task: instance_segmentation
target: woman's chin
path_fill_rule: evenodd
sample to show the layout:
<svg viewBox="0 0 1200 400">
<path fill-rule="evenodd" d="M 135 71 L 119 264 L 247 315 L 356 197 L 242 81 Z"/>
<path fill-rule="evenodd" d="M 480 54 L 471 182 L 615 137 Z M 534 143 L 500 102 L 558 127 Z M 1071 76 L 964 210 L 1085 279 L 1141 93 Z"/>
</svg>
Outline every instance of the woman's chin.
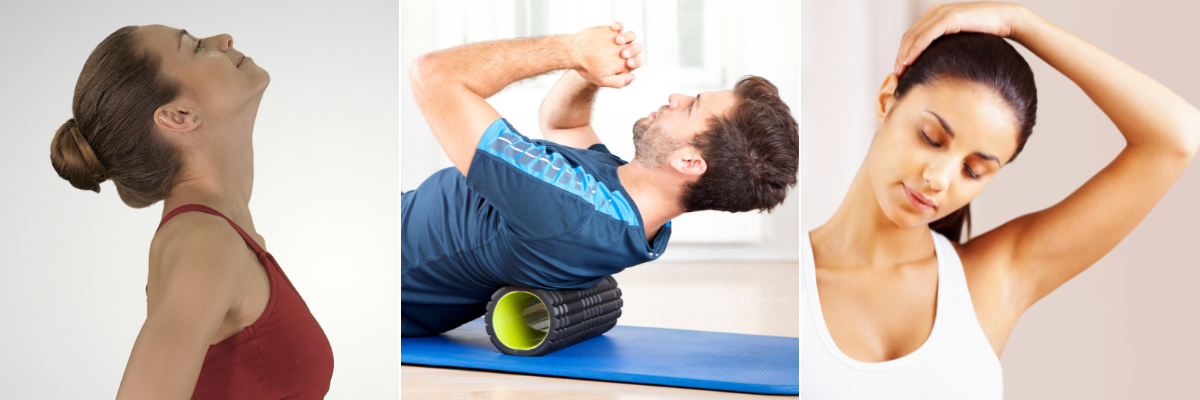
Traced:
<svg viewBox="0 0 1200 400">
<path fill-rule="evenodd" d="M 908 228 L 926 226 L 932 221 L 926 213 L 921 213 L 914 210 L 903 208 L 893 208 L 891 212 L 885 213 L 889 220 L 890 220 L 896 225 L 900 227 Z"/>
</svg>

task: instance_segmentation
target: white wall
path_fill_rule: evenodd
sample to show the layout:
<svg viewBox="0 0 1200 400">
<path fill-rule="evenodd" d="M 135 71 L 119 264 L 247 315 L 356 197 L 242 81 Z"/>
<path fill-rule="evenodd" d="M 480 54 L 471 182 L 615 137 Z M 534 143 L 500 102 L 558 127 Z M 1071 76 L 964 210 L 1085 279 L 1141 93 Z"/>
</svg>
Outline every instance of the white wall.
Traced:
<svg viewBox="0 0 1200 400">
<path fill-rule="evenodd" d="M 795 115 L 799 117 L 799 5 L 792 0 L 741 2 L 718 0 L 704 0 L 706 70 L 690 70 L 678 67 L 675 1 L 614 0 L 610 1 L 549 1 L 548 34 L 572 33 L 589 26 L 602 25 L 618 20 L 637 33 L 645 48 L 645 66 L 635 72 L 638 81 L 621 90 L 603 89 L 594 105 L 593 124 L 604 143 L 616 154 L 629 161 L 634 156 L 630 131 L 634 121 L 665 102 L 668 94 L 728 89 L 744 74 L 760 75 L 772 81 Z M 407 70 L 413 59 L 431 51 L 477 41 L 513 37 L 512 8 L 518 1 L 494 0 L 428 2 L 407 0 L 402 1 L 401 91 L 402 123 L 401 190 L 413 190 L 434 171 L 451 166 L 417 107 L 407 81 Z M 781 206 L 761 220 L 762 242 L 750 244 L 717 243 L 691 244 L 674 240 L 662 260 L 798 260 L 799 196 L 795 188 Z M 541 137 L 536 121 L 537 105 L 560 75 L 556 73 L 514 84 L 488 101 L 526 136 Z M 685 214 L 672 223 L 677 232 L 703 228 L 701 219 Z"/>
<path fill-rule="evenodd" d="M 398 398 L 398 387 L 398 108 L 398 4 L 386 2 L 298 2 L 294 1 L 171 3 L 126 0 L 97 2 L 63 1 L 0 2 L 0 34 L 4 43 L 0 79 L 0 211 L 0 398 L 25 399 L 105 398 L 114 396 L 134 341 L 144 319 L 148 247 L 161 213 L 161 204 L 135 211 L 120 202 L 112 183 L 104 183 L 100 194 L 77 190 L 56 175 L 49 162 L 49 143 L 56 129 L 68 118 L 75 81 L 87 56 L 100 40 L 121 26 L 159 23 L 186 29 L 201 37 L 230 32 L 238 47 L 271 73 L 272 81 L 262 101 L 255 133 L 256 179 L 251 209 L 259 232 L 328 335 L 336 362 L 329 399 Z"/>
<path fill-rule="evenodd" d="M 1200 272 L 1196 261 L 1200 256 L 1200 174 L 1193 164 L 1141 225 L 1106 257 L 1028 310 L 1016 327 L 1002 357 L 1007 399 L 1060 399 L 1199 398 L 1200 388 L 1192 383 L 1200 373 L 1200 341 Z M 928 7 L 928 1 L 803 1 L 804 37 L 802 145 L 803 229 L 807 231 L 825 222 L 841 201 L 866 152 L 875 127 L 870 108 L 872 96 L 891 67 L 903 31 Z M 1018 45 L 1033 69 L 1039 92 L 1038 124 L 1021 157 L 998 174 L 971 206 L 977 235 L 1021 215 L 1049 207 L 1070 194 L 1114 158 L 1125 143 L 1114 126 L 1080 89 L 1058 72 Z M 1200 13 L 1200 2 L 1161 0 L 1125 1 L 1046 0 L 1022 2 L 1039 14 L 1086 39 L 1176 92 L 1194 105 L 1200 105 L 1200 33 L 1193 28 Z"/>
</svg>

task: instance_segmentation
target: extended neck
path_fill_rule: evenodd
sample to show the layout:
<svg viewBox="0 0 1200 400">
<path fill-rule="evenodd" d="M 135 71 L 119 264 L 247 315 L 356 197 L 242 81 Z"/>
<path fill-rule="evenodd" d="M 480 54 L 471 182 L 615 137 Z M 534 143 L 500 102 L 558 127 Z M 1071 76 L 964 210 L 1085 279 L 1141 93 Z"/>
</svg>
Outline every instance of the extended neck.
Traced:
<svg viewBox="0 0 1200 400">
<path fill-rule="evenodd" d="M 244 132 L 229 136 L 213 136 L 234 138 L 231 143 L 183 151 L 181 155 L 181 167 L 170 193 L 164 202 L 163 216 L 176 207 L 187 204 L 203 204 L 215 209 L 233 220 L 249 232 L 254 231 L 248 205 L 252 194 L 254 174 L 253 152 L 250 132 Z"/>
<path fill-rule="evenodd" d="M 670 177 L 642 165 L 639 160 L 635 159 L 629 163 L 617 168 L 618 177 L 631 199 L 637 206 L 640 213 L 647 240 L 651 242 L 664 224 L 686 212 L 679 201 L 683 193 L 684 183 L 678 179 Z"/>
</svg>

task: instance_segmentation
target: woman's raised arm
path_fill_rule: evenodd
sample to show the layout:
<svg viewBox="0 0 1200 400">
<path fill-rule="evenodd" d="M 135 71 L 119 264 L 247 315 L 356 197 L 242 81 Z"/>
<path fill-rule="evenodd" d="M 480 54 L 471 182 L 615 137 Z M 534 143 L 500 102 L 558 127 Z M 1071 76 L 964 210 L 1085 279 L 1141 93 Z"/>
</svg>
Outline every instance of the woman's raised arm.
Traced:
<svg viewBox="0 0 1200 400">
<path fill-rule="evenodd" d="M 1162 85 L 1079 37 L 1055 25 L 1023 6 L 1012 4 L 983 2 L 932 6 L 905 35 L 897 59 L 897 71 L 901 73 L 937 36 L 964 31 L 984 32 L 1010 38 L 1023 45 L 1078 85 L 1113 122 L 1127 141 L 1127 145 L 1112 162 L 1065 199 L 1052 207 L 1017 218 L 964 244 L 960 250 L 964 261 L 1003 274 L 1005 306 L 1018 315 L 1035 302 L 1090 266 L 1110 251 L 1140 223 L 1183 172 L 1200 146 L 1200 111 Z"/>
</svg>

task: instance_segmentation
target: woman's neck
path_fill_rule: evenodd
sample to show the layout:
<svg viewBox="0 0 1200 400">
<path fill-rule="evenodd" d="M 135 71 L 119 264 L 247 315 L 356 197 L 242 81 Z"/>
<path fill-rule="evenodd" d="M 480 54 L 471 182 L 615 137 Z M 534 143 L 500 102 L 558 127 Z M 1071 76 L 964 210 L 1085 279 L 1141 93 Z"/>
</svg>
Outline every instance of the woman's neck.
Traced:
<svg viewBox="0 0 1200 400">
<path fill-rule="evenodd" d="M 865 161 L 856 175 L 846 196 L 833 216 L 826 223 L 811 231 L 810 238 L 815 247 L 823 249 L 839 260 L 838 265 L 875 266 L 887 266 L 906 261 L 922 259 L 932 251 L 932 238 L 928 226 L 905 227 L 895 224 L 882 210 L 872 187 Z"/>
<path fill-rule="evenodd" d="M 232 219 L 248 232 L 254 231 L 248 205 L 252 194 L 254 174 L 252 145 L 248 143 L 250 135 L 241 135 L 247 143 L 243 143 L 232 146 L 226 152 L 215 149 L 197 150 L 190 154 L 183 154 L 181 158 L 181 167 L 169 195 L 164 201 L 163 217 L 174 208 L 187 204 L 202 204 L 213 208 Z"/>
</svg>

